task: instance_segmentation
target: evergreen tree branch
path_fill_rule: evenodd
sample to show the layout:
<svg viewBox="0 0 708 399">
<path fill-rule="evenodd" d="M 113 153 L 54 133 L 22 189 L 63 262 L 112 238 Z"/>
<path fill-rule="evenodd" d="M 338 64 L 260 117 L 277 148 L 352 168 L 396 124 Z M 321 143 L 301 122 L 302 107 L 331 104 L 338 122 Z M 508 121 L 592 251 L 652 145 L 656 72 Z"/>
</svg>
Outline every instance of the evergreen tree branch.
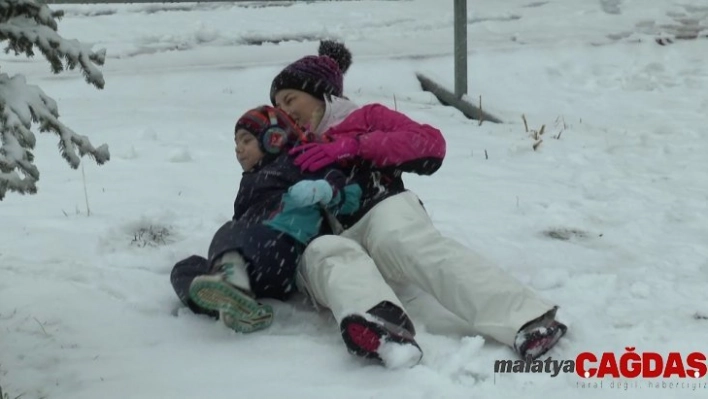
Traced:
<svg viewBox="0 0 708 399">
<path fill-rule="evenodd" d="M 74 70 L 78 65 L 87 82 L 100 89 L 104 87 L 105 83 L 101 71 L 96 67 L 105 64 L 105 48 L 95 52 L 88 46 L 81 43 L 77 40 L 70 40 L 62 38 L 57 32 L 57 19 L 61 17 L 63 13 L 50 10 L 46 5 L 37 3 L 33 0 L 0 0 L 0 41 L 9 41 L 4 51 L 8 53 L 12 52 L 17 55 L 35 56 L 34 47 L 38 48 L 50 64 L 53 73 L 59 73 L 65 70 Z"/>
<path fill-rule="evenodd" d="M 23 194 L 33 194 L 37 192 L 36 183 L 39 179 L 39 170 L 34 164 L 33 150 L 37 140 L 31 130 L 32 124 L 38 124 L 40 132 L 52 132 L 59 136 L 58 146 L 62 156 L 74 170 L 79 167 L 81 157 L 88 155 L 101 165 L 110 159 L 108 148 L 105 144 L 95 148 L 86 136 L 80 135 L 59 121 L 59 112 L 56 102 L 35 85 L 28 85 L 23 75 L 10 76 L 0 72 L 0 137 L 2 145 L 0 149 L 0 201 L 9 190 Z M 0 41 L 8 41 L 4 52 L 33 57 L 37 48 L 50 64 L 52 72 L 56 74 L 79 67 L 86 81 L 101 90 L 105 84 L 102 73 L 98 68 L 105 60 L 105 50 L 94 51 L 77 40 L 66 40 L 57 33 L 57 20 L 63 16 L 63 11 L 53 11 L 46 5 L 33 0 L 0 0 Z"/>
<path fill-rule="evenodd" d="M 39 177 L 39 171 L 33 163 L 34 157 L 30 150 L 34 148 L 36 140 L 30 129 L 33 123 L 38 123 L 40 132 L 53 132 L 60 137 L 58 146 L 62 156 L 74 170 L 80 165 L 80 157 L 88 155 L 101 165 L 111 158 L 106 144 L 95 148 L 86 136 L 80 135 L 59 121 L 58 107 L 55 101 L 48 96 L 37 86 L 27 84 L 23 75 L 17 75 L 10 77 L 2 72 L 0 76 L 0 131 L 2 131 L 2 147 L 0 147 L 0 201 L 7 190 L 31 194 L 36 192 L 35 184 Z M 23 179 L 15 170 L 19 170 L 24 175 Z"/>
</svg>

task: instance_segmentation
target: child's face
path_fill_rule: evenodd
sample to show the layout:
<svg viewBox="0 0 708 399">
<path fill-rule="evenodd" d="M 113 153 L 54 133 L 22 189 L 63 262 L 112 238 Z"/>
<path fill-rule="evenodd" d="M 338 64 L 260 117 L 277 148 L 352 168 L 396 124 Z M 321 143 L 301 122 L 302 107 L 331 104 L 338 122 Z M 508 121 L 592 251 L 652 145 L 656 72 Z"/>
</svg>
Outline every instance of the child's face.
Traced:
<svg viewBox="0 0 708 399">
<path fill-rule="evenodd" d="M 324 107 L 324 101 L 318 99 L 307 93 L 298 90 L 290 89 L 284 89 L 276 93 L 275 98 L 276 107 L 287 113 L 299 126 L 308 130 L 314 130 L 316 126 L 310 126 L 312 117 L 316 111 Z"/>
<path fill-rule="evenodd" d="M 250 171 L 264 156 L 264 154 L 260 148 L 258 140 L 255 136 L 245 129 L 238 129 L 235 135 L 235 140 L 236 148 L 235 150 L 237 159 L 244 171 Z"/>
</svg>

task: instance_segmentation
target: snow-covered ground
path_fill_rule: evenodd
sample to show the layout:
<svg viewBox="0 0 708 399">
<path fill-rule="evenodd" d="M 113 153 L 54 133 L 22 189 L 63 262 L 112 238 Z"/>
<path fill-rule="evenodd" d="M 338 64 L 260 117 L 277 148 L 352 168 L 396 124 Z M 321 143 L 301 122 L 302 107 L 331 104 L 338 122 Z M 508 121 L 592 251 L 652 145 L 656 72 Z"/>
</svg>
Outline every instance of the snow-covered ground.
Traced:
<svg viewBox="0 0 708 399">
<path fill-rule="evenodd" d="M 391 371 L 361 362 L 347 354 L 332 320 L 301 301 L 278 305 L 275 326 L 264 332 L 241 337 L 211 320 L 191 314 L 180 306 L 169 284 L 169 270 L 178 259 L 206 251 L 213 231 L 230 216 L 241 171 L 233 156 L 232 124 L 244 110 L 266 102 L 271 78 L 287 63 L 316 50 L 318 38 L 343 39 L 355 55 L 345 80 L 345 90 L 354 101 L 385 103 L 442 129 L 449 144 L 445 165 L 432 177 L 406 176 L 407 185 L 421 196 L 440 230 L 487 256 L 561 306 L 559 317 L 571 327 L 567 337 L 550 355 L 568 360 L 585 351 L 622 353 L 628 345 L 640 352 L 707 351 L 708 319 L 708 289 L 708 39 L 688 40 L 661 47 L 653 39 L 675 35 L 677 25 L 708 29 L 708 7 L 703 0 L 617 0 L 481 1 L 469 2 L 469 95 L 507 123 L 479 125 L 421 91 L 414 72 L 421 71 L 452 84 L 452 2 L 418 0 L 396 2 L 327 2 L 258 7 L 246 4 L 98 5 L 52 6 L 68 10 L 59 33 L 108 49 L 103 92 L 87 86 L 77 71 L 52 77 L 47 62 L 1 56 L 3 73 L 21 72 L 59 102 L 63 122 L 75 130 L 111 147 L 112 160 L 100 168 L 87 159 L 79 170 L 71 170 L 56 151 L 56 136 L 39 135 L 36 153 L 41 176 L 37 196 L 9 195 L 0 205 L 0 384 L 10 397 L 62 399 L 97 398 L 417 398 L 434 399 L 524 397 L 706 397 L 708 386 L 651 390 L 646 380 L 628 388 L 580 388 L 577 375 L 493 375 L 494 359 L 514 359 L 510 349 L 466 335 L 464 327 L 425 296 L 409 289 L 401 292 L 418 327 L 425 356 L 421 365 L 409 370 Z M 524 113 L 530 130 L 546 127 L 537 150 L 520 117 Z"/>
</svg>

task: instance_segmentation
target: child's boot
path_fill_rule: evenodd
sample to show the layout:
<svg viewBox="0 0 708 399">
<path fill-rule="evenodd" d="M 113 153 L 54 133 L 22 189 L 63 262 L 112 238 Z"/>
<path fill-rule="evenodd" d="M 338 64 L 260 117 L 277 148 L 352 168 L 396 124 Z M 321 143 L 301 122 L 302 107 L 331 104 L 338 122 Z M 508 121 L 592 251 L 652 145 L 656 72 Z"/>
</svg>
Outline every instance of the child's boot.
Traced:
<svg viewBox="0 0 708 399">
<path fill-rule="evenodd" d="M 219 312 L 220 319 L 228 327 L 237 332 L 248 333 L 264 329 L 270 326 L 273 320 L 273 311 L 271 305 L 259 303 L 251 292 L 249 279 L 246 270 L 245 262 L 239 253 L 231 252 L 221 257 L 215 264 L 216 271 L 214 274 L 197 277 L 191 282 L 189 294 L 192 301 L 204 308 Z"/>
<path fill-rule="evenodd" d="M 412 367 L 419 363 L 423 355 L 421 348 L 414 339 L 415 330 L 412 322 L 401 308 L 387 301 L 380 303 L 362 315 L 355 314 L 347 316 L 342 320 L 340 327 L 341 333 L 349 352 L 360 357 L 377 360 L 389 368 Z"/>
</svg>

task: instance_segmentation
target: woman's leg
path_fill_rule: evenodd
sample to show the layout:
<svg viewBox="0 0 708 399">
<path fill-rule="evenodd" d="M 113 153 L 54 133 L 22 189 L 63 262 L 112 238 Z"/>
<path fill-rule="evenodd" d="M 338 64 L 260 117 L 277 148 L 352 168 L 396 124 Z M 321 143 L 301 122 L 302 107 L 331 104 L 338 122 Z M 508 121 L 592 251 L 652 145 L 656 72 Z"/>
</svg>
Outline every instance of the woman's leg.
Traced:
<svg viewBox="0 0 708 399">
<path fill-rule="evenodd" d="M 553 311 L 553 306 L 496 265 L 454 240 L 441 235 L 433 225 L 418 198 L 412 192 L 404 192 L 385 200 L 373 208 L 360 222 L 366 229 L 360 232 L 364 245 L 386 278 L 414 283 L 435 297 L 447 309 L 469 323 L 474 330 L 513 347 L 521 329 L 529 323 Z"/>
<path fill-rule="evenodd" d="M 315 302 L 331 310 L 339 326 L 344 340 L 350 352 L 363 357 L 377 359 L 389 367 L 409 367 L 418 363 L 423 354 L 413 338 L 415 333 L 412 323 L 404 311 L 400 301 L 385 281 L 374 263 L 359 243 L 348 237 L 346 230 L 342 236 L 326 235 L 315 239 L 307 247 L 304 252 L 298 275 L 300 288 L 308 293 Z M 397 345 L 405 346 L 404 356 L 393 356 Z"/>
<path fill-rule="evenodd" d="M 315 239 L 307 247 L 304 253 L 300 271 L 303 284 L 311 297 L 319 304 L 330 309 L 339 324 L 345 316 L 354 313 L 364 313 L 381 302 L 388 301 L 402 308 L 401 303 L 392 290 L 385 282 L 376 266 L 361 245 L 355 241 L 344 236 L 325 235 Z"/>
</svg>

